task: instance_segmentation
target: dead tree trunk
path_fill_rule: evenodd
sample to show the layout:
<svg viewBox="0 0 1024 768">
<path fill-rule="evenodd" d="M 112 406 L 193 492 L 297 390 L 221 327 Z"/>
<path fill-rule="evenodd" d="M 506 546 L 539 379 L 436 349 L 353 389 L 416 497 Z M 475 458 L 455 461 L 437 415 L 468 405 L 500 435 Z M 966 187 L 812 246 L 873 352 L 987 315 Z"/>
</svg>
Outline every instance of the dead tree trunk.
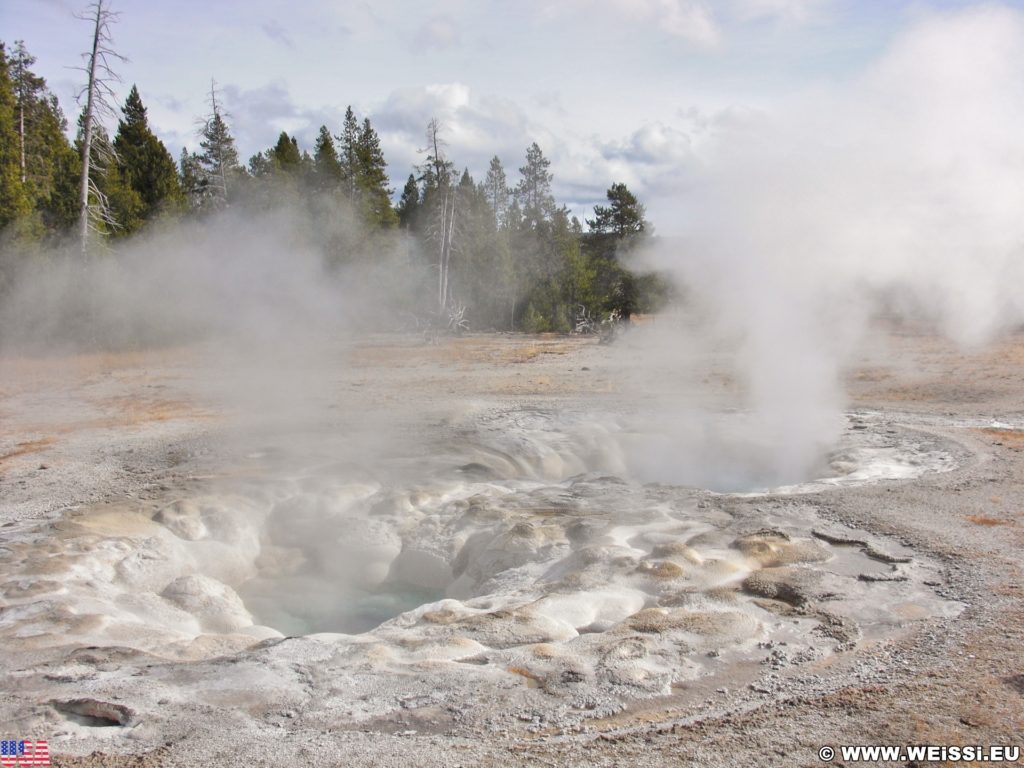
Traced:
<svg viewBox="0 0 1024 768">
<path fill-rule="evenodd" d="M 226 205 L 228 197 L 228 185 L 226 169 L 227 163 L 224 156 L 223 147 L 218 144 L 215 150 L 217 167 L 219 194 Z M 220 109 L 216 96 L 216 81 L 211 78 L 210 99 L 212 112 L 215 120 L 222 120 Z"/>
<path fill-rule="evenodd" d="M 92 179 L 92 148 L 95 131 L 95 122 L 100 115 L 113 115 L 113 110 L 109 101 L 114 95 L 110 82 L 120 80 L 110 66 L 110 59 L 127 60 L 112 50 L 109 26 L 118 16 L 108 8 L 107 0 L 97 0 L 89 6 L 89 12 L 78 18 L 91 22 L 93 28 L 91 51 L 83 55 L 86 64 L 80 68 L 87 76 L 87 84 L 79 94 L 79 99 L 85 96 L 86 103 L 82 119 L 82 140 L 81 153 L 82 169 L 79 193 L 79 235 L 82 258 L 88 258 L 88 241 L 91 214 L 90 195 L 98 196 L 98 205 L 102 205 L 102 197 Z M 101 210 L 101 216 L 106 217 L 106 212 Z"/>
<path fill-rule="evenodd" d="M 91 150 L 93 134 L 93 119 L 96 94 L 96 72 L 100 35 L 102 0 L 100 0 L 96 5 L 96 12 L 92 48 L 88 58 L 87 102 L 83 116 L 83 134 L 81 150 L 82 158 L 82 166 L 79 196 L 79 231 L 80 247 L 83 258 L 88 258 L 89 203 Z"/>
<path fill-rule="evenodd" d="M 439 280 L 438 289 L 438 313 L 439 317 L 443 314 L 446 302 L 447 281 L 445 252 L 446 254 L 446 243 L 448 207 L 449 194 L 447 189 L 445 189 L 443 199 L 439 231 L 440 235 L 439 241 L 438 266 L 438 276 Z"/>
<path fill-rule="evenodd" d="M 25 143 L 24 103 L 24 98 L 21 97 L 19 107 L 19 128 L 20 150 L 20 161 L 21 181 L 24 185 L 27 179 L 26 166 Z"/>
<path fill-rule="evenodd" d="M 447 188 L 445 194 L 441 225 L 441 250 L 439 266 L 440 276 L 439 305 L 439 313 L 443 314 L 447 311 L 449 298 L 450 261 L 454 240 L 457 194 L 457 190 L 453 188 Z"/>
</svg>

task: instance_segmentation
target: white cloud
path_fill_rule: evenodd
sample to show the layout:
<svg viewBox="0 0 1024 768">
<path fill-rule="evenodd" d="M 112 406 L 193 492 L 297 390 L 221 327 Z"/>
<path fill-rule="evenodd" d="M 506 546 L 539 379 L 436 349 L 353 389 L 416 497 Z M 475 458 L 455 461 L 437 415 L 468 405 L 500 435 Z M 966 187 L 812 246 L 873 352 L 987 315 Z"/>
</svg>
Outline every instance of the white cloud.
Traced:
<svg viewBox="0 0 1024 768">
<path fill-rule="evenodd" d="M 279 21 L 271 19 L 261 24 L 260 28 L 269 39 L 282 45 L 290 50 L 294 50 L 295 46 L 292 38 Z"/>
<path fill-rule="evenodd" d="M 834 0 L 735 0 L 735 11 L 738 18 L 742 21 L 754 21 L 764 19 L 774 20 L 802 24 L 819 18 L 828 8 Z"/>
<path fill-rule="evenodd" d="M 516 184 L 527 146 L 536 141 L 552 165 L 554 197 L 578 216 L 591 216 L 593 204 L 603 202 L 610 184 L 623 181 L 644 202 L 659 231 L 670 232 L 677 228 L 679 217 L 673 206 L 678 193 L 692 183 L 701 164 L 702 146 L 724 135 L 749 130 L 758 115 L 731 108 L 707 114 L 691 108 L 670 123 L 652 119 L 626 135 L 606 136 L 579 133 L 564 126 L 548 124 L 547 119 L 511 100 L 480 94 L 461 82 L 405 88 L 392 92 L 370 116 L 381 137 L 393 185 L 399 188 L 415 164 L 422 163 L 426 124 L 434 116 L 441 121 L 448 155 L 460 170 L 465 166 L 480 181 L 492 156 L 500 156 L 511 184 Z"/>
<path fill-rule="evenodd" d="M 671 35 L 701 46 L 712 47 L 720 42 L 721 33 L 710 7 L 701 0 L 617 0 L 642 18 L 648 18 Z"/>
<path fill-rule="evenodd" d="M 249 156 L 270 147 L 275 143 L 281 131 L 285 131 L 296 138 L 303 149 L 311 150 L 320 126 L 325 125 L 336 134 L 339 130 L 343 119 L 344 108 L 320 106 L 313 108 L 307 108 L 296 103 L 285 84 L 276 82 L 258 88 L 244 89 L 232 84 L 224 85 L 222 89 L 223 101 L 228 114 L 228 122 L 235 138 L 242 162 L 247 162 Z M 194 135 L 187 143 L 194 147 L 199 141 Z"/>
<path fill-rule="evenodd" d="M 599 16 L 603 12 L 613 14 L 618 21 L 631 22 L 656 29 L 656 30 L 700 47 L 714 47 L 721 41 L 721 31 L 709 3 L 704 0 L 568 0 L 562 3 L 542 6 L 541 14 L 550 17 L 558 16 L 568 11 L 577 11 L 586 16 Z"/>
<path fill-rule="evenodd" d="M 654 166 L 677 163 L 686 159 L 692 154 L 692 143 L 689 135 L 678 129 L 659 123 L 653 123 L 641 127 L 624 141 L 607 144 L 604 153 L 606 157 L 618 159 L 631 164 Z"/>
<path fill-rule="evenodd" d="M 460 44 L 461 40 L 460 30 L 453 19 L 446 15 L 435 15 L 423 22 L 419 27 L 414 38 L 415 50 L 443 50 L 456 47 Z"/>
<path fill-rule="evenodd" d="M 404 88 L 392 92 L 370 117 L 380 134 L 391 168 L 392 177 L 405 176 L 413 164 L 423 162 L 420 150 L 424 145 L 427 122 L 436 117 L 441 123 L 450 158 L 460 166 L 469 166 L 475 173 L 481 173 L 492 156 L 497 154 L 507 161 L 522 154 L 529 142 L 541 133 L 539 128 L 530 124 L 523 109 L 517 104 L 507 99 L 475 95 L 466 84 L 455 82 Z"/>
</svg>

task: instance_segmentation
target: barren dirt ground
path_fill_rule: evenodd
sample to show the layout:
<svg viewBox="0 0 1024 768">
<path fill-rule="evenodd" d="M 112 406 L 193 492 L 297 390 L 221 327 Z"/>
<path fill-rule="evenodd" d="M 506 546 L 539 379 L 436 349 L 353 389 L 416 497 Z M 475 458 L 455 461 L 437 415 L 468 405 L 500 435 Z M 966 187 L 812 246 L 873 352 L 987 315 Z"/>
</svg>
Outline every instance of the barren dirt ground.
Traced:
<svg viewBox="0 0 1024 768">
<path fill-rule="evenodd" d="M 231 407 L 196 385 L 204 374 L 194 349 L 0 361 L 0 627 L 7 627 L 1 652 L 4 738 L 49 738 L 54 766 L 181 766 L 203 760 L 225 765 L 274 765 L 286 761 L 312 765 L 820 765 L 816 751 L 824 744 L 907 744 L 1024 745 L 1024 428 L 1024 333 L 967 353 L 933 335 L 889 330 L 846 373 L 850 412 L 862 413 L 870 424 L 919 430 L 956 446 L 960 460 L 953 471 L 801 494 L 798 501 L 820 519 L 935 563 L 935 574 L 924 582 L 936 597 L 963 606 L 957 615 L 922 617 L 885 636 L 866 635 L 849 646 L 778 671 L 765 662 L 741 664 L 720 675 L 676 682 L 668 693 L 638 696 L 625 705 L 566 725 L 552 719 L 502 716 L 504 708 L 538 707 L 562 694 L 530 671 L 518 669 L 507 694 L 485 696 L 485 714 L 448 708 L 441 726 L 409 709 L 358 721 L 304 715 L 344 695 L 319 676 L 304 672 L 300 704 L 277 705 L 258 679 L 251 690 L 209 701 L 145 699 L 136 683 L 111 688 L 118 675 L 189 678 L 191 663 L 211 674 L 211 658 L 225 669 L 253 658 L 237 646 L 217 646 L 200 661 L 182 655 L 173 661 L 83 642 L 31 644 L 32 627 L 18 622 L 46 590 L 59 590 L 60 571 L 25 570 L 11 542 L 41 530 L 56 535 L 75 518 L 104 506 L 154 508 L 173 490 L 196 487 L 226 471 L 239 456 Z M 593 338 L 471 334 L 429 345 L 414 337 L 375 337 L 338 348 L 326 392 L 314 410 L 323 429 L 341 428 L 367 412 L 386 412 L 394 429 L 448 430 L 462 408 L 613 409 L 633 402 L 628 373 L 644 350 L 625 339 L 603 346 Z M 713 354 L 691 364 L 684 380 L 659 382 L 660 389 L 699 387 L 705 402 L 727 401 L 736 383 Z M 738 517 L 792 505 L 792 499 L 768 495 L 755 498 L 719 496 L 709 502 Z M 107 704 L 123 706 L 130 716 L 67 703 L 95 697 L 97 679 L 106 680 Z M 64 618 L 75 638 L 91 631 L 74 609 Z"/>
</svg>

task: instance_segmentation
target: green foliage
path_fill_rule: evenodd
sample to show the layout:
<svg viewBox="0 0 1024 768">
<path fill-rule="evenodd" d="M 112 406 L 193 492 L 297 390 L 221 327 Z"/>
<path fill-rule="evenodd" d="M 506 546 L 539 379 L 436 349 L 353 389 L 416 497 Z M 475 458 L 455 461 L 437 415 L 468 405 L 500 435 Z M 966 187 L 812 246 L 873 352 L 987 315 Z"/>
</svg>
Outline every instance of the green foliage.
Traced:
<svg viewBox="0 0 1024 768">
<path fill-rule="evenodd" d="M 516 189 L 516 197 L 522 209 L 524 219 L 527 226 L 535 228 L 543 221 L 551 218 L 556 207 L 551 191 L 551 183 L 553 176 L 549 171 L 550 161 L 544 157 L 539 146 L 535 142 L 527 149 L 525 165 L 519 169 L 522 178 Z"/>
<path fill-rule="evenodd" d="M 453 239 L 450 267 L 450 289 L 454 302 L 465 306 L 475 328 L 508 328 L 509 321 L 507 288 L 509 280 L 509 254 L 506 237 L 495 226 L 494 217 L 483 188 L 476 186 L 467 168 L 454 189 L 455 217 L 452 233 Z"/>
<path fill-rule="evenodd" d="M 202 195 L 204 172 L 197 153 L 189 151 L 183 147 L 178 166 L 179 170 L 179 181 L 180 187 L 191 208 L 195 208 Z"/>
<path fill-rule="evenodd" d="M 567 306 L 563 304 L 558 304 L 555 309 L 554 315 L 551 321 L 551 329 L 556 332 L 561 333 L 569 333 L 572 329 L 572 325 Z"/>
<path fill-rule="evenodd" d="M 358 185 L 358 171 L 359 165 L 358 154 L 359 124 L 352 107 L 348 106 L 345 113 L 342 131 L 338 138 L 338 150 L 341 173 L 342 187 L 350 201 L 356 200 Z"/>
<path fill-rule="evenodd" d="M 147 206 L 140 193 L 133 187 L 131 176 L 123 170 L 120 162 L 114 162 L 107 168 L 98 182 L 101 190 L 106 196 L 107 207 L 111 217 L 106 228 L 111 236 L 127 236 L 141 229 L 147 219 Z"/>
<path fill-rule="evenodd" d="M 476 186 L 467 170 L 457 177 L 452 162 L 445 157 L 438 122 L 428 125 L 426 157 L 418 178 L 409 176 L 398 208 L 404 225 L 419 239 L 426 263 L 447 272 L 448 300 L 465 307 L 474 328 L 519 328 L 527 331 L 572 331 L 578 313 L 600 318 L 615 310 L 627 316 L 654 305 L 663 284 L 654 279 L 640 280 L 622 264 L 619 257 L 640 242 L 648 229 L 642 206 L 623 184 L 615 184 L 609 192 L 610 206 L 597 206 L 597 230 L 584 234 L 582 224 L 554 202 L 550 164 L 537 144 L 530 145 L 513 197 L 499 157 L 492 158 L 484 182 Z"/>
<path fill-rule="evenodd" d="M 21 177 L 19 142 L 15 116 L 16 100 L 5 49 L 0 45 L 0 228 L 4 228 L 11 224 L 28 216 L 32 210 L 32 201 Z"/>
<path fill-rule="evenodd" d="M 376 228 L 390 228 L 399 224 L 399 217 L 391 203 L 392 190 L 388 185 L 387 166 L 377 133 L 368 117 L 360 124 L 353 109 L 350 105 L 346 111 L 341 133 L 337 138 L 337 146 L 327 127 L 321 127 L 312 162 L 312 184 L 315 189 L 326 190 L 340 189 L 346 201 L 359 212 L 367 225 Z"/>
<path fill-rule="evenodd" d="M 342 170 L 332 135 L 326 126 L 321 126 L 314 149 L 313 163 L 314 171 L 314 186 L 320 191 L 325 191 L 335 189 L 340 185 L 342 178 Z"/>
<path fill-rule="evenodd" d="M 398 218 L 391 204 L 391 195 L 393 191 L 388 186 L 388 178 L 386 166 L 378 135 L 372 126 L 369 118 L 365 118 L 356 138 L 355 154 L 357 163 L 355 171 L 356 179 L 357 199 L 365 221 L 372 226 L 387 228 L 397 225 Z"/>
<path fill-rule="evenodd" d="M 174 161 L 164 145 L 149 128 L 146 111 L 137 88 L 134 84 L 122 110 L 123 115 L 113 142 L 116 158 L 117 183 L 126 189 L 117 190 L 120 202 L 111 201 L 111 205 L 116 211 L 121 234 L 130 234 L 162 213 L 180 211 L 184 203 L 184 197 Z"/>
<path fill-rule="evenodd" d="M 572 237 L 566 246 L 563 271 L 561 277 L 561 282 L 564 300 L 574 309 L 581 306 L 591 311 L 597 308 L 600 304 L 595 288 L 598 269 L 592 258 L 583 251 L 579 237 Z"/>
<path fill-rule="evenodd" d="M 65 135 L 67 123 L 55 96 L 48 90 L 45 80 L 30 71 L 35 59 L 27 50 L 23 41 L 17 41 L 10 63 L 10 75 L 15 98 L 15 115 L 22 183 L 34 209 L 20 224 L 21 232 L 34 238 L 43 235 L 47 230 L 58 231 L 73 224 L 77 209 L 77 183 L 80 173 L 80 163 Z M 74 215 L 68 217 L 65 211 L 70 206 Z"/>
<path fill-rule="evenodd" d="M 546 317 L 539 312 L 537 310 L 531 302 L 524 311 L 521 323 L 524 331 L 528 333 L 538 333 L 550 331 L 550 323 Z"/>
<path fill-rule="evenodd" d="M 81 169 L 80 155 L 72 148 L 65 134 L 67 122 L 55 96 L 48 90 L 45 80 L 30 71 L 36 59 L 29 54 L 22 41 L 17 41 L 8 65 L 4 47 L 0 42 L 0 178 L 0 227 L 11 225 L 10 233 L 22 243 L 60 234 L 78 220 L 78 185 Z"/>
<path fill-rule="evenodd" d="M 615 183 L 607 191 L 608 206 L 595 205 L 595 217 L 586 221 L 590 229 L 583 242 L 585 251 L 592 259 L 596 268 L 594 283 L 596 294 L 601 297 L 600 308 L 603 312 L 615 312 L 627 319 L 634 313 L 656 311 L 668 297 L 667 282 L 653 275 L 637 276 L 623 264 L 623 259 L 650 236 L 650 227 L 646 220 L 644 207 L 623 183 Z"/>
<path fill-rule="evenodd" d="M 644 233 L 646 225 L 644 208 L 623 183 L 616 183 L 606 192 L 610 206 L 596 205 L 594 209 L 595 215 L 593 220 L 586 220 L 591 232 L 598 234 L 612 234 L 619 238 Z"/>
<path fill-rule="evenodd" d="M 403 229 L 408 229 L 412 227 L 420 206 L 420 192 L 414 175 L 411 172 L 402 191 L 401 199 L 395 209 L 399 219 L 399 224 Z"/>
<path fill-rule="evenodd" d="M 496 226 L 501 226 L 506 223 L 508 214 L 511 193 L 503 166 L 499 157 L 495 156 L 490 161 L 488 172 L 483 187 L 485 196 L 493 214 Z"/>
<path fill-rule="evenodd" d="M 202 151 L 196 156 L 198 173 L 198 182 L 195 187 L 195 198 L 192 202 L 193 207 L 203 210 L 216 210 L 227 206 L 235 196 L 244 173 L 239 163 L 239 159 L 234 139 L 218 105 L 215 91 L 211 91 L 211 111 L 204 124 L 201 136 L 200 146 Z"/>
<path fill-rule="evenodd" d="M 288 174 L 295 174 L 299 172 L 302 164 L 302 158 L 296 138 L 290 136 L 282 130 L 277 143 L 270 152 L 270 156 L 276 170 Z"/>
<path fill-rule="evenodd" d="M 50 147 L 49 166 L 50 170 L 46 196 L 39 199 L 38 203 L 42 224 L 47 233 L 58 236 L 75 225 L 80 214 L 78 197 L 81 171 L 81 157 L 62 133 Z"/>
</svg>

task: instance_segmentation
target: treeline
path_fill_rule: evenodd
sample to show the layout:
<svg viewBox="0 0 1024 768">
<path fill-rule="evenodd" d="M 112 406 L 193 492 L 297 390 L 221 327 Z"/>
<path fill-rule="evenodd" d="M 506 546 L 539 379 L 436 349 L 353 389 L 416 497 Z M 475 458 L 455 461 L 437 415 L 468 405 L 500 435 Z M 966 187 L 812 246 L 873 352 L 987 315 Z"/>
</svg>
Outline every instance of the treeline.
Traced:
<svg viewBox="0 0 1024 768">
<path fill-rule="evenodd" d="M 403 308 L 420 322 L 438 326 L 563 332 L 612 317 L 653 310 L 665 298 L 665 285 L 655 277 L 636 275 L 624 266 L 624 257 L 652 234 L 642 206 L 624 184 L 613 184 L 607 192 L 608 204 L 595 206 L 593 217 L 582 223 L 552 197 L 550 163 L 536 143 L 528 148 L 516 182 L 510 181 L 500 158 L 493 157 L 484 179 L 478 181 L 447 156 L 442 125 L 434 119 L 427 127 L 423 162 L 414 168 L 395 204 L 378 135 L 369 118 L 359 119 L 350 106 L 337 134 L 323 125 L 310 152 L 283 131 L 275 145 L 242 163 L 216 89 L 212 87 L 196 153 L 184 149 L 177 163 L 150 127 L 139 90 L 134 85 L 120 110 L 112 139 L 99 121 L 92 121 L 88 204 L 91 234 L 111 247 L 140 230 L 188 218 L 202 218 L 227 208 L 257 212 L 286 205 L 298 206 L 315 226 L 333 234 L 320 244 L 330 264 L 346 264 L 373 258 L 373 251 L 412 241 L 429 277 L 420 283 L 417 302 Z M 80 217 L 83 143 L 82 116 L 74 142 L 67 139 L 67 121 L 56 98 L 31 68 L 35 61 L 19 40 L 10 51 L 0 42 L 0 223 L 8 256 L 69 240 Z"/>
</svg>

